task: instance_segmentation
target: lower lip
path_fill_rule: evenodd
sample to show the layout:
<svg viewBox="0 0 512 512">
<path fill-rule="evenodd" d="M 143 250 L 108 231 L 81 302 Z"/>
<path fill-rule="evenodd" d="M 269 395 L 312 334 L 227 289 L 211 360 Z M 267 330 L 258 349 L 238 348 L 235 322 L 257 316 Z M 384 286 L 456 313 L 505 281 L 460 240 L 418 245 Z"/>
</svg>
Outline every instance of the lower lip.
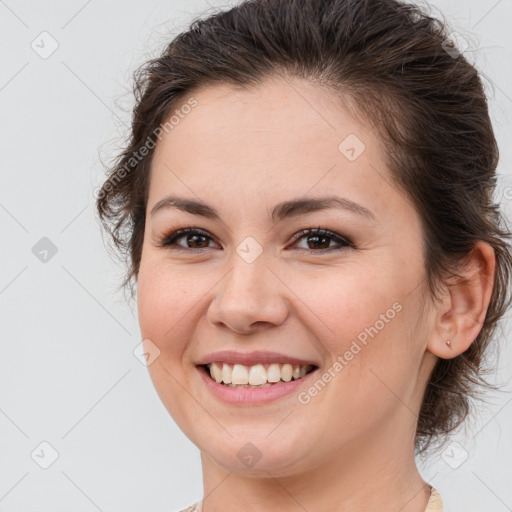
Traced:
<svg viewBox="0 0 512 512">
<path fill-rule="evenodd" d="M 198 370 L 207 388 L 217 397 L 223 401 L 232 404 L 244 405 L 245 404 L 261 404 L 270 402 L 284 396 L 290 395 L 306 382 L 308 381 L 311 375 L 315 374 L 318 368 L 301 378 L 297 380 L 293 380 L 289 382 L 281 382 L 268 387 L 249 389 L 251 388 L 232 388 L 218 383 L 209 376 L 203 367 L 197 367 Z"/>
</svg>

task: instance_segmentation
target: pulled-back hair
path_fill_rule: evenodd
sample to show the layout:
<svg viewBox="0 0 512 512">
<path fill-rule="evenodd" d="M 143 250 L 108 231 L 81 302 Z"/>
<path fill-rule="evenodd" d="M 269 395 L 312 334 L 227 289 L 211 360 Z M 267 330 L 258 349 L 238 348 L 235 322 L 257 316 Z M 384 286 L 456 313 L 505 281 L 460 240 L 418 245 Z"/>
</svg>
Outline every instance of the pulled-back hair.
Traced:
<svg viewBox="0 0 512 512">
<path fill-rule="evenodd" d="M 123 285 L 132 288 L 138 277 L 143 242 L 150 171 L 155 136 L 194 90 L 216 84 L 228 84 L 247 89 L 273 77 L 299 77 L 335 93 L 350 111 L 359 115 L 378 131 L 392 180 L 407 194 L 421 218 L 426 281 L 432 301 L 448 278 L 457 274 L 477 240 L 490 243 L 496 254 L 496 272 L 491 299 L 481 331 L 467 351 L 451 359 L 438 359 L 425 391 L 416 431 L 416 448 L 423 451 L 435 437 L 447 434 L 459 426 L 467 416 L 478 385 L 489 385 L 482 376 L 486 372 L 485 355 L 499 321 L 510 304 L 509 287 L 512 265 L 508 229 L 494 198 L 498 149 L 488 111 L 487 101 L 479 73 L 455 47 L 449 37 L 448 26 L 417 6 L 391 0 L 248 0 L 226 11 L 195 20 L 186 31 L 174 38 L 157 58 L 148 61 L 135 72 L 135 104 L 129 141 L 110 167 L 97 199 L 97 212 L 115 247 L 126 260 L 127 270 Z M 145 157 L 139 159 L 143 146 Z"/>
</svg>

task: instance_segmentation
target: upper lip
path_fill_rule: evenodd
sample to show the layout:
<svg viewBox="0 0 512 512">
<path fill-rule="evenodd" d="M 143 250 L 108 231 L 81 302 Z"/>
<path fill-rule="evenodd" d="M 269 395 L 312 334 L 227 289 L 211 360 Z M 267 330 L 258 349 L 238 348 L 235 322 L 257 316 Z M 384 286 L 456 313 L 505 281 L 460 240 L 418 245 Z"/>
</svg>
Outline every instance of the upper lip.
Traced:
<svg viewBox="0 0 512 512">
<path fill-rule="evenodd" d="M 200 358 L 195 365 L 204 365 L 215 362 L 231 363 L 236 364 L 242 364 L 248 366 L 255 365 L 259 363 L 263 364 L 280 363 L 284 364 L 288 363 L 294 365 L 306 365 L 319 366 L 313 361 L 296 357 L 292 357 L 288 355 L 275 352 L 263 351 L 244 352 L 229 350 L 224 350 L 208 354 Z"/>
</svg>

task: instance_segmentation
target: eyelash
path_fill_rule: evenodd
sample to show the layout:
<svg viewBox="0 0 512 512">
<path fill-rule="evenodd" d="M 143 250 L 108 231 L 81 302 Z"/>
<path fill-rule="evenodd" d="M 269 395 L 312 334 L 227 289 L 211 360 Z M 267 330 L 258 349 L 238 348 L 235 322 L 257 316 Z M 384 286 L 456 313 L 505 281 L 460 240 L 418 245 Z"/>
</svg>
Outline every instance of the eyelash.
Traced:
<svg viewBox="0 0 512 512">
<path fill-rule="evenodd" d="M 351 240 L 336 233 L 319 227 L 315 229 L 312 228 L 300 230 L 293 238 L 293 243 L 307 236 L 325 236 L 332 239 L 342 245 L 340 246 L 317 250 L 300 248 L 299 250 L 311 252 L 324 253 L 330 252 L 334 250 L 342 250 L 355 247 Z M 176 240 L 190 234 L 197 234 L 213 240 L 213 238 L 205 231 L 197 227 L 189 227 L 187 228 L 181 228 L 164 235 L 158 244 L 158 247 L 171 248 L 173 250 L 186 251 L 184 252 L 210 249 L 210 247 L 203 247 L 197 249 L 175 245 Z"/>
</svg>

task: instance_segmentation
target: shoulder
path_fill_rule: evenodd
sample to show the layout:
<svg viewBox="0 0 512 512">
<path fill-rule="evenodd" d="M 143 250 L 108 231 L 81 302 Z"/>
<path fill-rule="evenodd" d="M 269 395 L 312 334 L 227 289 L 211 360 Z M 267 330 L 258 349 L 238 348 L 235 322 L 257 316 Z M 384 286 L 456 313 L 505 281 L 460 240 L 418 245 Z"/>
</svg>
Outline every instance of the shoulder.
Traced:
<svg viewBox="0 0 512 512">
<path fill-rule="evenodd" d="M 199 502 L 197 502 L 184 509 L 178 512 L 197 512 L 199 511 L 198 506 Z"/>
<path fill-rule="evenodd" d="M 431 490 L 430 498 L 425 512 L 443 512 L 443 503 L 441 497 L 439 493 L 434 487 L 430 486 Z"/>
</svg>

